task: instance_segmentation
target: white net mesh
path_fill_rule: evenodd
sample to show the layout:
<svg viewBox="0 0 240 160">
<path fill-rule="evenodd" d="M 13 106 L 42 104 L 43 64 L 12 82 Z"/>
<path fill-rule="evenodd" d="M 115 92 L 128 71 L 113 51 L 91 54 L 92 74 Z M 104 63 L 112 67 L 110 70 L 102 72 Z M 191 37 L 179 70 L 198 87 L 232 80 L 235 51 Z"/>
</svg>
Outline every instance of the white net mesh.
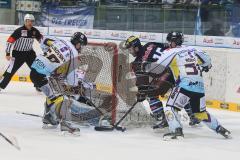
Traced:
<svg viewBox="0 0 240 160">
<path fill-rule="evenodd" d="M 130 89 L 135 86 L 135 82 L 127 78 L 127 75 L 130 71 L 130 67 L 128 54 L 126 50 L 119 49 L 116 44 L 112 43 L 110 45 L 98 44 L 90 43 L 83 51 L 84 57 L 81 61 L 82 64 L 88 64 L 88 67 L 85 67 L 86 73 L 86 80 L 97 84 L 97 90 L 100 91 L 98 95 L 95 92 L 95 96 L 103 96 L 110 98 L 112 100 L 107 100 L 104 105 L 111 105 L 111 114 L 114 121 L 118 121 L 136 101 L 136 92 L 130 92 Z M 140 102 L 133 110 L 124 120 L 122 123 L 124 125 L 133 126 L 140 126 L 151 123 L 153 120 L 146 111 Z M 103 97 L 99 99 L 103 102 Z"/>
</svg>

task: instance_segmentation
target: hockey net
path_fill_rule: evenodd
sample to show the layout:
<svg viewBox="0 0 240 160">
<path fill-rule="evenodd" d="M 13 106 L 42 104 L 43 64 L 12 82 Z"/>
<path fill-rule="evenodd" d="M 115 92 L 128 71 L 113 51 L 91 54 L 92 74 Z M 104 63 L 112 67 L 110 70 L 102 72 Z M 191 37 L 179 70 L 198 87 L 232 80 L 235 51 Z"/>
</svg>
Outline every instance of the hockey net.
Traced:
<svg viewBox="0 0 240 160">
<path fill-rule="evenodd" d="M 136 92 L 132 91 L 135 87 L 135 81 L 128 77 L 132 74 L 131 73 L 129 55 L 128 51 L 123 49 L 114 43 L 89 43 L 87 47 L 84 48 L 83 52 L 84 56 L 89 58 L 83 58 L 87 62 L 82 64 L 89 64 L 86 71 L 87 75 L 85 78 L 87 82 L 88 81 L 96 83 L 96 89 L 99 94 L 95 94 L 95 96 L 99 96 L 97 100 L 106 101 L 101 105 L 110 105 L 112 121 L 115 122 L 119 120 L 136 101 Z M 133 110 L 124 120 L 121 125 L 134 126 L 140 126 L 147 125 L 153 122 L 153 120 L 146 111 L 140 102 Z"/>
</svg>

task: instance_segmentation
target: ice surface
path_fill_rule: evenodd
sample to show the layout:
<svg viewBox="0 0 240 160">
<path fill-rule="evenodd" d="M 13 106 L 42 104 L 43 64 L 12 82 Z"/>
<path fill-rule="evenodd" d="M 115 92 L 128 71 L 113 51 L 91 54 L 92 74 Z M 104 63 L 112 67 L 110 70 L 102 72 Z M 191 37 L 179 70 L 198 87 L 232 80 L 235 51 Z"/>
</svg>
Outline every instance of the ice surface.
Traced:
<svg viewBox="0 0 240 160">
<path fill-rule="evenodd" d="M 162 136 L 165 131 L 154 131 L 150 128 L 145 128 L 131 129 L 124 133 L 116 131 L 112 132 L 97 132 L 90 128 L 81 128 L 81 137 L 64 136 L 57 130 L 42 130 L 41 119 L 34 117 L 30 117 L 23 115 L 16 114 L 16 111 L 23 111 L 42 115 L 43 109 L 44 96 L 35 91 L 32 84 L 28 83 L 15 82 L 11 82 L 7 89 L 0 92 L 0 131 L 8 136 L 15 136 L 21 148 L 21 152 L 8 144 L 4 139 L 0 137 L 0 160 L 88 160 L 143 160 L 204 160 L 208 159 L 217 160 L 237 160 L 240 156 L 240 113 L 209 109 L 220 121 L 228 129 L 232 132 L 233 139 L 226 140 L 221 136 L 214 133 L 205 126 L 194 128 L 184 125 L 185 138 L 181 141 L 173 141 L 169 142 L 163 141 Z"/>
</svg>

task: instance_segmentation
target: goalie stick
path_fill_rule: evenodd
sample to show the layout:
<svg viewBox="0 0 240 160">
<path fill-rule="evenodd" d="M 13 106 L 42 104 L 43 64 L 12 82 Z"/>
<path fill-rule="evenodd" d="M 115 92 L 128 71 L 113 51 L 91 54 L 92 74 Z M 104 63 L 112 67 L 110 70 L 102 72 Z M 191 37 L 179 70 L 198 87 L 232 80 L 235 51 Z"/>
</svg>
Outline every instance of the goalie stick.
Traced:
<svg viewBox="0 0 240 160">
<path fill-rule="evenodd" d="M 111 126 L 113 127 L 109 127 L 97 126 L 95 128 L 96 131 L 113 131 L 115 129 L 119 131 L 125 132 L 124 131 L 127 129 L 124 127 L 118 125 L 125 119 L 125 118 L 134 108 L 138 102 L 135 102 L 129 110 L 123 115 L 121 119 L 119 119 L 119 121 L 115 124 Z"/>
<path fill-rule="evenodd" d="M 135 107 L 138 102 L 139 102 L 141 101 L 136 101 L 132 106 L 123 116 L 116 124 L 112 125 L 112 127 L 105 127 L 99 126 L 95 127 L 95 130 L 98 131 L 113 131 L 114 129 L 119 130 L 124 132 L 127 129 L 124 127 L 119 126 L 119 125 L 125 118 Z M 145 97 L 144 99 L 150 95 L 149 92 L 149 91 L 154 90 L 154 86 L 151 86 L 156 78 L 157 77 L 153 77 L 153 78 L 149 84 L 150 85 L 142 85 L 142 89 L 141 89 L 142 91 L 141 92 L 143 93 L 143 97 L 141 98 Z M 147 76 L 147 73 L 145 72 L 141 72 L 142 75 L 146 74 Z M 140 88 L 140 87 L 141 86 L 137 87 Z M 139 94 L 140 96 L 142 95 L 140 94 Z"/>
<path fill-rule="evenodd" d="M 10 144 L 14 147 L 19 150 L 21 150 L 21 149 L 18 144 L 16 139 L 14 136 L 12 140 L 11 139 L 6 137 L 5 135 L 0 132 L 0 136 L 2 137 Z"/>
</svg>

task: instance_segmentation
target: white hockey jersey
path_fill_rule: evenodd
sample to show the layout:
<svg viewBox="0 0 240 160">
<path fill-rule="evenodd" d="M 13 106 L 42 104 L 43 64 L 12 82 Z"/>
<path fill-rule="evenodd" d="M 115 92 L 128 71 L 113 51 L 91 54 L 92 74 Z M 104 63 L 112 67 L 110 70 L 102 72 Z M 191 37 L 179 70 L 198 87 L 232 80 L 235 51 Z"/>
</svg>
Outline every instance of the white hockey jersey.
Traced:
<svg viewBox="0 0 240 160">
<path fill-rule="evenodd" d="M 41 42 L 40 46 L 44 53 L 37 56 L 35 60 L 32 65 L 32 68 L 36 70 L 39 73 L 49 76 L 58 69 L 61 74 L 64 74 L 66 75 L 65 81 L 68 85 L 77 86 L 80 80 L 83 84 L 85 88 L 92 88 L 93 84 L 88 82 L 88 83 L 84 81 L 85 75 L 85 71 L 78 66 L 80 57 L 77 50 L 75 48 L 72 44 L 71 42 L 61 39 L 54 37 L 44 37 L 44 38 Z"/>
<path fill-rule="evenodd" d="M 66 65 L 73 64 L 74 58 L 78 57 L 78 52 L 75 48 L 71 43 L 71 42 L 61 39 L 49 37 L 45 37 L 42 41 L 41 43 L 41 47 L 44 53 L 37 56 L 35 60 L 32 65 L 32 68 L 36 70 L 36 71 L 40 73 L 48 76 L 52 74 L 56 69 L 66 64 Z M 70 68 L 67 67 L 67 66 L 64 68 L 68 69 Z"/>
<path fill-rule="evenodd" d="M 192 47 L 188 46 L 180 46 L 182 47 L 173 48 L 165 50 L 162 55 L 158 57 L 158 59 L 157 63 L 162 65 L 166 67 L 170 67 L 173 73 L 177 85 L 187 90 L 194 92 L 204 93 L 204 86 L 202 74 L 201 67 L 210 66 L 211 66 L 211 61 L 210 57 L 203 52 Z"/>
</svg>

